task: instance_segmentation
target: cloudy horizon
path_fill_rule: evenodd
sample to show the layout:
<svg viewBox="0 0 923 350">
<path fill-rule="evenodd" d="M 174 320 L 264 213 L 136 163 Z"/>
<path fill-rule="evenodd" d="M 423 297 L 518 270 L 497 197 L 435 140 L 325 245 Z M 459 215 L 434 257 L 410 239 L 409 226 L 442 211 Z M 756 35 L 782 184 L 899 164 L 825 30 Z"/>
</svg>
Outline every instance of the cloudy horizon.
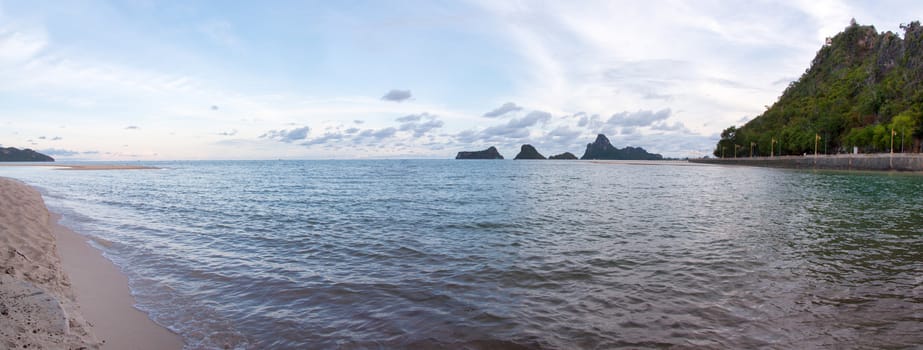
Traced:
<svg viewBox="0 0 923 350">
<path fill-rule="evenodd" d="M 146 1 L 0 2 L 0 145 L 41 150 L 61 159 L 110 160 L 403 158 L 451 158 L 459 151 L 496 147 L 505 155 L 514 156 L 521 144 L 532 144 L 545 155 L 571 152 L 579 156 L 598 133 L 605 133 L 616 147 L 636 146 L 669 157 L 698 157 L 710 154 L 722 129 L 755 118 L 806 70 L 825 39 L 842 31 L 853 17 L 861 24 L 899 33 L 899 25 L 915 20 L 923 5 L 912 2 L 807 1 L 727 2 L 650 1 L 642 2 L 582 1 L 571 3 L 498 1 L 325 3 L 277 2 L 270 5 L 211 1 L 161 4 Z"/>
</svg>

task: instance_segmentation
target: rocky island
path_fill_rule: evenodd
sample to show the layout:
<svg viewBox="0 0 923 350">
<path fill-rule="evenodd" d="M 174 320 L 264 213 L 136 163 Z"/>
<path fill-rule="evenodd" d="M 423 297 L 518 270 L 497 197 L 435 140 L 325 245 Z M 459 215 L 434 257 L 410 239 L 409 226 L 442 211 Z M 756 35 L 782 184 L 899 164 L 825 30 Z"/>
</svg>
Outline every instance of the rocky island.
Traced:
<svg viewBox="0 0 923 350">
<path fill-rule="evenodd" d="M 54 162 L 53 158 L 44 154 L 35 151 L 30 149 L 22 149 L 22 150 L 12 147 L 0 147 L 0 162 Z"/>
<path fill-rule="evenodd" d="M 551 156 L 547 159 L 554 160 L 577 160 L 578 158 L 573 154 L 569 152 L 565 152 L 560 154 Z"/>
<path fill-rule="evenodd" d="M 534 146 L 527 144 L 521 145 L 521 151 L 516 155 L 515 160 L 542 160 L 547 159 L 537 151 Z"/>
<path fill-rule="evenodd" d="M 504 159 L 502 155 L 498 151 L 495 147 L 491 146 L 488 149 L 480 151 L 462 151 L 458 153 L 455 159 L 459 159 L 463 160 L 470 159 Z"/>
<path fill-rule="evenodd" d="M 592 143 L 588 144 L 584 155 L 579 159 L 586 160 L 663 160 L 663 156 L 659 154 L 649 153 L 645 149 L 638 147 L 627 147 L 620 149 L 613 146 L 604 134 L 598 134 L 596 140 Z M 552 156 L 547 158 L 537 151 L 535 147 L 529 144 L 523 144 L 520 151 L 514 159 L 519 160 L 538 159 L 569 160 L 576 160 L 577 158 L 574 154 L 567 152 Z M 455 159 L 505 159 L 500 154 L 494 146 L 482 151 L 463 151 L 458 153 Z"/>
<path fill-rule="evenodd" d="M 621 149 L 614 147 L 609 140 L 604 134 L 598 134 L 596 140 L 592 143 L 588 144 L 584 154 L 580 159 L 585 160 L 663 160 L 662 155 L 649 153 L 641 147 L 628 147 Z"/>
</svg>

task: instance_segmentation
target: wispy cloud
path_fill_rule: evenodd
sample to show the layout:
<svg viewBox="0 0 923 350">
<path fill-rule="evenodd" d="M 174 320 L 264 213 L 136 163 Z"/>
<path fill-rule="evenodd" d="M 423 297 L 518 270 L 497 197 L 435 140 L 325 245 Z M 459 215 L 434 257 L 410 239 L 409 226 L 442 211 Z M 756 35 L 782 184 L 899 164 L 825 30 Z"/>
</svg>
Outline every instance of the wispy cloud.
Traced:
<svg viewBox="0 0 923 350">
<path fill-rule="evenodd" d="M 634 112 L 623 112 L 617 113 L 611 116 L 606 123 L 613 126 L 630 127 L 643 127 L 652 125 L 656 122 L 663 121 L 669 118 L 671 113 L 670 109 L 663 109 L 658 111 L 642 110 Z"/>
<path fill-rule="evenodd" d="M 518 142 L 526 141 L 533 135 L 532 128 L 549 122 L 553 117 L 550 113 L 542 111 L 533 111 L 522 117 L 510 119 L 505 123 L 488 127 L 478 131 L 471 130 L 463 131 L 455 135 L 456 141 L 463 144 L 479 144 L 495 142 L 499 142 L 507 145 Z"/>
<path fill-rule="evenodd" d="M 26 31 L 15 28 L 9 22 L 5 22 L 1 13 L 0 15 L 0 62 L 5 63 L 12 63 L 25 61 L 34 57 L 40 53 L 45 47 L 47 43 L 44 32 L 36 31 Z"/>
<path fill-rule="evenodd" d="M 652 130 L 665 131 L 682 131 L 687 133 L 691 133 L 682 122 L 675 122 L 671 124 L 665 122 L 661 122 L 652 125 L 651 128 Z"/>
<path fill-rule="evenodd" d="M 382 142 L 395 136 L 398 130 L 397 128 L 393 127 L 386 127 L 388 128 L 376 129 L 368 129 L 360 131 L 353 139 L 353 143 L 358 143 L 363 142 L 367 144 L 371 144 L 376 145 L 383 143 Z"/>
<path fill-rule="evenodd" d="M 48 148 L 37 151 L 39 152 L 54 157 L 63 157 L 70 158 L 78 156 L 93 156 L 101 153 L 98 151 L 81 151 L 64 149 L 52 148 Z"/>
<path fill-rule="evenodd" d="M 259 136 L 261 138 L 272 139 L 288 143 L 306 139 L 310 131 L 310 127 L 306 126 L 297 128 L 278 130 L 271 130 Z"/>
<path fill-rule="evenodd" d="M 433 130 L 440 128 L 444 126 L 444 121 L 438 120 L 436 116 L 425 113 L 415 115 L 410 115 L 396 119 L 402 123 L 399 127 L 399 131 L 406 131 L 411 132 L 414 138 L 418 138 Z"/>
<path fill-rule="evenodd" d="M 508 113 L 517 111 L 522 110 L 522 107 L 518 106 L 514 103 L 510 102 L 507 102 L 493 110 L 488 112 L 483 115 L 484 117 L 493 118 L 499 117 Z"/>
<path fill-rule="evenodd" d="M 357 145 L 374 145 L 392 147 L 405 147 L 409 145 L 418 144 L 420 139 L 431 136 L 435 130 L 442 128 L 445 124 L 438 116 L 428 113 L 420 113 L 407 115 L 393 119 L 397 122 L 397 126 L 386 126 L 379 128 L 362 129 L 354 127 L 346 127 L 342 125 L 330 128 L 322 134 L 306 140 L 300 144 L 308 147 L 321 146 L 335 148 L 353 147 Z"/>
</svg>

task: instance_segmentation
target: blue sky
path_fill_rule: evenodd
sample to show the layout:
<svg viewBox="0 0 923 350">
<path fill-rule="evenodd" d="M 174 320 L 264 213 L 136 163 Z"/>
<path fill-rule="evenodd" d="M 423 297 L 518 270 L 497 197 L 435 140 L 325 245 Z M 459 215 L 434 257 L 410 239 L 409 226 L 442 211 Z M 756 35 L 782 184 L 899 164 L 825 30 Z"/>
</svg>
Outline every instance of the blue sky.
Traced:
<svg viewBox="0 0 923 350">
<path fill-rule="evenodd" d="M 853 19 L 893 32 L 923 10 L 920 2 L 758 1 L 388 1 L 294 1 L 248 2 L 226 1 L 0 1 L 0 145 L 44 150 L 60 159 L 121 160 L 220 159 L 451 158 L 456 152 L 496 146 L 511 158 L 525 142 L 547 155 L 569 151 L 579 155 L 597 133 L 606 133 L 617 147 L 638 146 L 672 157 L 695 157 L 710 153 L 722 129 L 752 119 L 776 100 L 788 83 L 803 73 L 826 37 L 836 35 Z"/>
</svg>

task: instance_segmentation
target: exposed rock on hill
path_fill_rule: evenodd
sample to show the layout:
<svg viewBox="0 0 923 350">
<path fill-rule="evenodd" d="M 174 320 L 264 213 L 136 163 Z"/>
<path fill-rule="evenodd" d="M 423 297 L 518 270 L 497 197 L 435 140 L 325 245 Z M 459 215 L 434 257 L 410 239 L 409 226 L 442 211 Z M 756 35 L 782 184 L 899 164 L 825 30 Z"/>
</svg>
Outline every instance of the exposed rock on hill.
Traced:
<svg viewBox="0 0 923 350">
<path fill-rule="evenodd" d="M 492 146 L 487 149 L 482 151 L 462 151 L 458 153 L 455 159 L 504 159 L 502 155 L 498 151 L 495 147 Z"/>
<path fill-rule="evenodd" d="M 540 159 L 542 160 L 547 159 L 542 155 L 532 146 L 528 144 L 521 145 L 521 151 L 516 155 L 515 160 L 530 160 Z"/>
</svg>

